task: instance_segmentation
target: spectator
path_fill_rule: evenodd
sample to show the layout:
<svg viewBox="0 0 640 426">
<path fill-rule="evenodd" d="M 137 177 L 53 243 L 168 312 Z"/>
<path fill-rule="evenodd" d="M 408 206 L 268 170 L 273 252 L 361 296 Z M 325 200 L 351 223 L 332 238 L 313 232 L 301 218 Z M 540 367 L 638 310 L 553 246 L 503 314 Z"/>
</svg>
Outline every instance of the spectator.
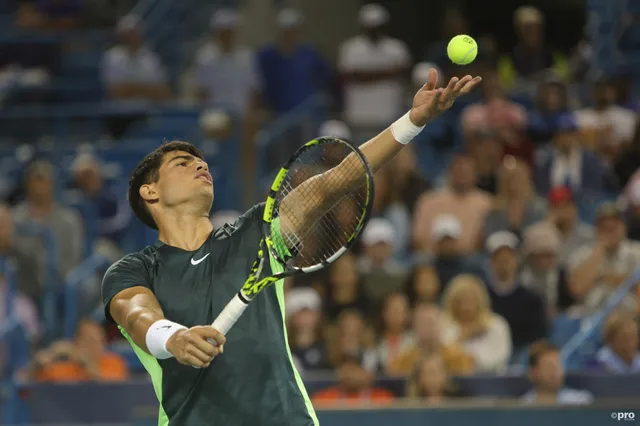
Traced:
<svg viewBox="0 0 640 426">
<path fill-rule="evenodd" d="M 538 88 L 535 104 L 535 109 L 528 114 L 528 126 L 527 133 L 537 147 L 547 143 L 552 139 L 554 130 L 557 126 L 557 121 L 569 112 L 569 101 L 566 85 L 558 79 L 554 78 L 543 81 Z"/>
<path fill-rule="evenodd" d="M 348 309 L 354 309 L 365 315 L 369 315 L 369 302 L 362 286 L 362 282 L 357 270 L 356 257 L 350 253 L 346 253 L 333 263 L 329 270 L 329 287 L 327 300 L 325 304 L 325 312 L 330 320 L 335 320 L 342 311 Z"/>
<path fill-rule="evenodd" d="M 328 331 L 329 355 L 332 365 L 337 366 L 344 357 L 349 356 L 358 358 L 361 364 L 365 370 L 372 372 L 378 371 L 379 367 L 379 362 L 377 352 L 374 346 L 374 338 L 373 331 L 366 326 L 362 315 L 358 310 L 349 309 L 340 313 L 334 326 L 330 327 Z"/>
<path fill-rule="evenodd" d="M 311 288 L 292 288 L 286 295 L 286 310 L 288 327 L 288 336 L 291 353 L 297 368 L 303 373 L 327 369 L 329 365 L 325 347 L 321 332 L 321 300 L 319 294 Z"/>
<path fill-rule="evenodd" d="M 519 236 L 526 227 L 544 218 L 546 206 L 536 195 L 529 168 L 524 164 L 511 157 L 506 157 L 498 173 L 497 193 L 492 210 L 487 215 L 485 219 L 484 231 L 487 236 L 499 231 L 510 231 Z"/>
<path fill-rule="evenodd" d="M 414 336 L 408 331 L 409 311 L 409 306 L 407 297 L 402 293 L 396 292 L 388 295 L 383 303 L 382 316 L 382 330 L 380 342 L 378 346 L 378 358 L 383 368 L 387 368 L 395 359 L 400 354 L 406 350 L 414 344 Z"/>
<path fill-rule="evenodd" d="M 314 47 L 299 40 L 303 22 L 303 18 L 299 11 L 287 8 L 280 11 L 277 16 L 277 22 L 279 33 L 277 43 L 265 46 L 258 54 L 258 66 L 261 77 L 263 96 L 267 106 L 277 113 L 284 113 L 294 108 L 316 93 L 327 89 L 330 81 L 330 68 L 326 61 Z"/>
<path fill-rule="evenodd" d="M 77 207 L 82 214 L 84 223 L 91 238 L 86 238 L 91 242 L 96 243 L 95 247 L 89 247 L 87 251 L 90 252 L 96 247 L 109 258 L 119 259 L 122 255 L 117 247 L 125 229 L 129 225 L 131 218 L 131 213 L 127 202 L 116 195 L 104 180 L 102 167 L 91 154 L 80 154 L 74 160 L 71 166 L 72 182 L 73 191 L 69 194 L 68 202 Z"/>
<path fill-rule="evenodd" d="M 482 281 L 473 275 L 459 275 L 450 284 L 443 296 L 443 302 L 445 317 L 442 328 L 444 344 L 459 343 L 474 360 L 475 372 L 480 373 L 499 372 L 504 370 L 511 354 L 512 345 L 508 324 L 502 317 L 491 312 L 489 295 Z"/>
<path fill-rule="evenodd" d="M 544 340 L 532 345 L 529 351 L 529 377 L 533 385 L 533 389 L 522 397 L 526 404 L 545 404 L 574 405 L 584 405 L 592 403 L 594 398 L 589 391 L 572 389 L 564 386 L 564 372 L 560 358 L 560 350 Z"/>
<path fill-rule="evenodd" d="M 603 334 L 605 346 L 598 350 L 594 360 L 591 362 L 597 369 L 614 374 L 636 374 L 640 373 L 640 364 L 639 331 L 637 323 L 632 316 L 621 313 L 614 312 L 607 320 L 604 326 Z"/>
<path fill-rule="evenodd" d="M 571 294 L 568 284 L 568 275 L 566 269 L 558 264 L 558 254 L 561 245 L 559 231 L 549 222 L 540 222 L 526 229 L 524 237 L 524 250 L 525 258 L 519 274 L 519 280 L 522 286 L 538 294 L 546 304 L 546 310 L 550 317 L 554 317 L 556 313 L 563 312 L 572 305 L 575 301 Z"/>
<path fill-rule="evenodd" d="M 600 153 L 602 157 L 610 161 L 616 160 L 620 152 L 632 141 L 636 125 L 636 118 L 633 112 L 617 105 L 617 91 L 616 82 L 612 79 L 605 77 L 597 81 L 594 87 L 593 96 L 594 106 L 576 112 L 577 124 L 585 136 L 585 143 L 587 147 Z"/>
<path fill-rule="evenodd" d="M 457 375 L 470 374 L 474 369 L 473 358 L 468 354 L 456 343 L 445 345 L 442 340 L 441 325 L 441 313 L 437 306 L 422 303 L 416 306 L 413 315 L 413 328 L 415 335 L 415 343 L 396 357 L 387 367 L 387 373 L 397 375 L 408 375 L 423 358 L 435 355 L 440 356 L 443 366 L 442 371 Z"/>
<path fill-rule="evenodd" d="M 411 398 L 419 398 L 426 403 L 437 405 L 448 399 L 462 396 L 451 380 L 449 373 L 442 355 L 436 352 L 433 352 L 420 359 L 416 364 L 413 374 L 409 378 L 407 386 L 407 396 Z"/>
<path fill-rule="evenodd" d="M 238 17 L 235 11 L 223 8 L 216 11 L 211 20 L 210 27 L 212 34 L 211 40 L 199 49 L 196 55 L 195 73 L 199 99 L 203 105 L 212 106 L 224 109 L 241 118 L 249 108 L 257 105 L 258 85 L 258 78 L 255 58 L 253 52 L 247 48 L 238 45 L 236 40 L 237 34 Z"/>
<path fill-rule="evenodd" d="M 634 136 L 630 144 L 625 148 L 623 148 L 618 158 L 614 164 L 614 170 L 617 182 L 621 187 L 628 187 L 628 184 L 633 180 L 640 177 L 640 171 L 638 171 L 638 164 L 640 164 L 640 120 L 637 120 Z"/>
<path fill-rule="evenodd" d="M 347 40 L 339 47 L 338 60 L 338 69 L 344 82 L 345 100 L 344 114 L 357 135 L 356 139 L 365 140 L 381 131 L 398 117 L 404 110 L 404 85 L 411 63 L 411 58 L 407 46 L 401 41 L 388 36 L 386 30 L 389 18 L 389 12 L 377 3 L 364 5 L 359 11 L 358 20 L 363 33 Z"/>
<path fill-rule="evenodd" d="M 107 351 L 105 333 L 101 325 L 91 320 L 86 319 L 79 322 L 74 341 L 57 341 L 50 347 L 35 354 L 32 364 L 28 367 L 26 374 L 29 379 L 46 382 L 121 381 L 128 379 L 128 372 L 125 360 L 118 355 Z"/>
<path fill-rule="evenodd" d="M 463 253 L 460 246 L 461 228 L 461 223 L 454 215 L 442 215 L 437 217 L 433 223 L 433 227 L 431 234 L 434 241 L 433 254 L 427 258 L 427 265 L 433 267 L 436 273 L 437 281 L 440 285 L 437 289 L 435 296 L 439 299 L 442 292 L 445 291 L 449 284 L 457 275 L 464 274 L 472 274 L 486 280 L 485 272 L 481 264 L 472 257 Z"/>
<path fill-rule="evenodd" d="M 483 219 L 491 205 L 489 195 L 475 188 L 477 177 L 475 164 L 469 156 L 456 156 L 450 166 L 450 174 L 447 186 L 443 189 L 425 193 L 419 199 L 417 203 L 413 223 L 413 242 L 416 249 L 427 251 L 432 251 L 435 240 L 431 234 L 434 225 L 434 221 L 438 216 L 447 214 L 456 216 L 461 223 L 460 244 L 460 252 L 467 253 L 475 251 L 479 245 Z"/>
<path fill-rule="evenodd" d="M 482 103 L 473 104 L 464 109 L 461 118 L 462 129 L 468 143 L 476 144 L 472 136 L 478 132 L 493 131 L 503 146 L 503 155 L 512 155 L 523 160 L 529 164 L 533 163 L 533 146 L 525 135 L 527 116 L 526 111 L 523 107 L 508 100 L 495 71 L 488 71 L 483 77 L 482 91 L 483 99 Z"/>
<path fill-rule="evenodd" d="M 630 182 L 629 187 L 623 194 L 623 198 L 625 206 L 625 220 L 628 230 L 628 238 L 635 241 L 640 241 L 640 179 L 636 179 Z"/>
<path fill-rule="evenodd" d="M 582 302 L 587 312 L 594 312 L 602 307 L 609 297 L 637 268 L 640 263 L 640 243 L 628 240 L 626 236 L 626 228 L 622 213 L 614 203 L 606 202 L 598 207 L 596 218 L 596 239 L 595 243 L 583 246 L 573 254 L 570 260 L 570 288 L 575 297 Z M 635 297 L 629 293 L 622 302 L 621 307 L 633 313 L 637 312 L 638 305 Z"/>
<path fill-rule="evenodd" d="M 343 404 L 351 406 L 366 403 L 373 403 L 377 405 L 391 402 L 395 397 L 391 392 L 383 388 L 373 386 L 375 375 L 363 368 L 356 357 L 345 356 L 341 361 L 337 372 L 338 376 L 338 385 L 316 392 L 312 397 L 313 405 L 320 407 L 322 406 L 326 407 Z"/>
<path fill-rule="evenodd" d="M 477 167 L 477 172 L 476 187 L 481 190 L 485 191 L 489 194 L 495 195 L 498 190 L 498 172 L 503 162 L 504 154 L 503 156 L 504 148 L 495 131 L 489 130 L 479 130 L 471 133 L 466 143 L 468 152 L 474 160 Z"/>
<path fill-rule="evenodd" d="M 512 51 L 500 59 L 499 63 L 500 77 L 505 87 L 511 89 L 518 87 L 525 90 L 542 78 L 546 70 L 551 70 L 561 78 L 566 80 L 569 72 L 568 63 L 565 57 L 544 43 L 544 18 L 540 10 L 531 6 L 521 6 L 514 13 L 514 26 L 518 39 Z"/>
<path fill-rule="evenodd" d="M 326 136 L 338 138 L 349 141 L 352 141 L 353 136 L 351 131 L 347 124 L 342 121 L 336 120 L 328 120 L 321 124 L 319 128 L 318 135 L 321 136 Z"/>
<path fill-rule="evenodd" d="M 54 192 L 54 171 L 50 163 L 43 161 L 36 161 L 27 169 L 25 178 L 26 200 L 14 208 L 14 218 L 16 223 L 28 226 L 35 224 L 43 226 L 51 230 L 55 241 L 58 256 L 57 266 L 60 276 L 54 278 L 60 278 L 65 276 L 82 261 L 84 246 L 84 235 L 81 218 L 76 212 L 58 204 Z M 45 277 L 46 252 L 47 248 L 40 237 L 26 237 L 20 237 L 24 248 L 37 256 L 41 280 Z"/>
<path fill-rule="evenodd" d="M 553 146 L 549 148 L 542 148 L 537 154 L 536 188 L 540 194 L 547 194 L 552 187 L 567 186 L 571 188 L 575 194 L 599 195 L 605 191 L 606 173 L 603 163 L 595 154 L 582 148 L 577 125 L 574 118 L 570 115 L 565 115 L 558 119 L 553 137 Z"/>
<path fill-rule="evenodd" d="M 508 324 L 510 329 L 514 352 L 516 353 L 535 341 L 546 337 L 548 329 L 545 305 L 542 298 L 535 292 L 521 285 L 518 279 L 518 249 L 519 241 L 516 235 L 507 231 L 499 231 L 489 236 L 486 245 L 490 255 L 491 275 L 492 279 L 489 294 L 494 312 L 504 318 Z"/>
<path fill-rule="evenodd" d="M 442 288 L 436 269 L 434 267 L 427 264 L 417 264 L 413 269 L 406 283 L 406 293 L 412 306 L 415 306 L 421 303 L 433 303 L 437 302 Z"/>
<path fill-rule="evenodd" d="M 594 232 L 593 227 L 580 220 L 576 203 L 572 190 L 569 187 L 561 186 L 552 188 L 548 193 L 548 212 L 547 221 L 552 224 L 559 233 L 560 241 L 560 245 L 558 253 L 558 259 L 559 265 L 563 266 L 567 265 L 571 254 L 584 245 L 591 243 L 594 238 Z"/>
<path fill-rule="evenodd" d="M 396 238 L 396 232 L 392 223 L 383 218 L 374 218 L 369 221 L 362 235 L 363 255 L 359 260 L 359 271 L 362 277 L 364 288 L 370 300 L 376 302 L 381 300 L 392 291 L 400 290 L 406 278 L 406 270 L 392 257 Z"/>
<path fill-rule="evenodd" d="M 416 153 L 410 144 L 400 151 L 387 167 L 383 170 L 391 176 L 391 195 L 390 204 L 398 208 L 402 208 L 407 212 L 409 216 L 413 214 L 417 201 L 422 194 L 430 189 L 431 186 L 418 167 Z"/>
<path fill-rule="evenodd" d="M 17 288 L 23 296 L 22 297 L 26 296 L 37 308 L 40 308 L 43 294 L 43 285 L 42 278 L 38 273 L 38 260 L 34 253 L 29 249 L 28 244 L 25 248 L 24 240 L 17 237 L 13 218 L 8 206 L 4 204 L 0 204 L 0 257 L 13 260 L 17 281 Z"/>
<path fill-rule="evenodd" d="M 102 78 L 108 94 L 111 99 L 126 100 L 141 100 L 162 101 L 170 98 L 171 94 L 165 69 L 159 57 L 152 51 L 143 45 L 143 37 L 138 16 L 129 15 L 122 18 L 117 24 L 116 31 L 119 37 L 120 43 L 106 51 L 102 60 Z"/>
</svg>

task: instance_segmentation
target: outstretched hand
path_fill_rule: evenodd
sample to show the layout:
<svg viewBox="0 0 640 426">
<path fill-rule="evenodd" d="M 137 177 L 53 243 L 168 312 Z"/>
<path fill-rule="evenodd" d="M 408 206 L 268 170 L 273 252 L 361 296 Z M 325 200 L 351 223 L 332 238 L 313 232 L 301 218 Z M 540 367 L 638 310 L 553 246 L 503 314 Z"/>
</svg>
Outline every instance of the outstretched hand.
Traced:
<svg viewBox="0 0 640 426">
<path fill-rule="evenodd" d="M 457 97 L 468 93 L 476 87 L 481 81 L 482 77 L 472 77 L 468 75 L 460 79 L 453 77 L 445 88 L 436 88 L 438 77 L 436 69 L 430 69 L 427 80 L 423 87 L 418 91 L 414 97 L 413 104 L 410 114 L 410 119 L 412 123 L 418 126 L 422 126 L 445 111 L 450 109 Z"/>
</svg>

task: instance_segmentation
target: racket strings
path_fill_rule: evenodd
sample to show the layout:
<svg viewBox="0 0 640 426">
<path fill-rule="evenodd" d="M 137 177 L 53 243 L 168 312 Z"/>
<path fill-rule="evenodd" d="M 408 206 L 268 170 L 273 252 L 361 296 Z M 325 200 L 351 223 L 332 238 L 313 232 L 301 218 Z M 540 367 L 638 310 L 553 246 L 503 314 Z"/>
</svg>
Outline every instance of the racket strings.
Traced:
<svg viewBox="0 0 640 426">
<path fill-rule="evenodd" d="M 354 156 L 338 169 L 333 169 L 345 160 L 352 151 L 351 147 L 339 141 L 314 146 L 303 153 L 291 166 L 288 173 L 279 190 L 276 199 L 276 213 L 280 214 L 280 203 L 292 192 L 296 191 L 296 200 L 306 205 L 287 210 L 288 227 L 281 224 L 281 234 L 288 247 L 296 247 L 288 264 L 294 267 L 307 267 L 324 262 L 341 249 L 346 246 L 359 228 L 367 207 L 370 176 L 364 163 Z M 313 206 L 316 211 L 312 222 L 308 224 L 309 216 L 306 212 L 309 206 Z M 341 189 L 328 195 L 323 186 Z M 315 177 L 332 169 L 332 173 L 324 175 L 322 180 Z"/>
</svg>

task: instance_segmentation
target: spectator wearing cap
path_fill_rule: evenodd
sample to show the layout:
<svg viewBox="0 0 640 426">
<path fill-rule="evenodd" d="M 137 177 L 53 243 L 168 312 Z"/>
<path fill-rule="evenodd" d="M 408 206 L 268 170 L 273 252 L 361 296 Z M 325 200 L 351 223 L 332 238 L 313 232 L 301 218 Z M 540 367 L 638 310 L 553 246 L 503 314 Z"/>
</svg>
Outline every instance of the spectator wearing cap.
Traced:
<svg viewBox="0 0 640 426">
<path fill-rule="evenodd" d="M 615 160 L 620 152 L 630 144 L 634 136 L 636 124 L 636 117 L 633 112 L 617 105 L 617 90 L 616 82 L 608 77 L 603 77 L 596 82 L 593 91 L 593 106 L 582 109 L 576 112 L 578 126 L 585 136 L 585 142 L 587 147 L 599 153 L 604 158 L 610 161 Z"/>
<path fill-rule="evenodd" d="M 482 96 L 482 101 L 468 106 L 463 110 L 460 118 L 465 141 L 470 144 L 476 143 L 473 137 L 477 132 L 493 131 L 503 146 L 503 154 L 515 156 L 529 164 L 533 164 L 533 145 L 525 134 L 527 118 L 527 112 L 522 106 L 510 101 L 507 97 L 496 72 L 488 71 L 483 75 Z"/>
<path fill-rule="evenodd" d="M 527 227 L 544 218 L 546 214 L 546 207 L 544 202 L 538 198 L 534 188 L 529 167 L 525 164 L 512 157 L 506 157 L 498 171 L 497 182 L 497 193 L 494 199 L 493 206 L 485 218 L 484 225 L 484 235 L 487 236 L 499 231 L 510 231 L 518 235 Z"/>
<path fill-rule="evenodd" d="M 54 169 L 50 163 L 38 160 L 29 166 L 25 176 L 26 200 L 14 208 L 13 214 L 15 222 L 24 226 L 35 224 L 43 226 L 51 230 L 53 235 L 58 254 L 57 265 L 59 277 L 48 277 L 55 279 L 60 279 L 81 263 L 84 252 L 84 232 L 81 218 L 76 211 L 61 206 L 56 199 L 54 185 Z M 38 269 L 43 281 L 46 274 L 46 246 L 41 237 L 33 236 L 22 236 L 21 241 L 25 250 L 35 254 L 39 265 Z"/>
<path fill-rule="evenodd" d="M 536 293 L 542 298 L 546 305 L 546 310 L 551 318 L 557 313 L 563 312 L 575 302 L 569 290 L 567 273 L 565 268 L 559 265 L 558 256 L 561 242 L 558 230 L 550 223 L 545 221 L 536 224 L 528 228 L 524 234 L 524 261 L 519 274 L 519 281 L 523 287 Z"/>
<path fill-rule="evenodd" d="M 302 373 L 328 369 L 329 365 L 322 332 L 321 296 L 312 288 L 299 287 L 288 291 L 285 298 L 285 305 L 287 321 L 288 338 L 292 356 L 296 365 Z"/>
<path fill-rule="evenodd" d="M 571 188 L 564 186 L 559 186 L 551 189 L 548 193 L 548 214 L 546 220 L 555 227 L 559 234 L 560 240 L 560 245 L 558 253 L 558 261 L 560 266 L 566 266 L 569 260 L 569 256 L 581 247 L 592 242 L 595 236 L 593 227 L 580 219 L 578 212 L 578 208 Z"/>
<path fill-rule="evenodd" d="M 356 406 L 361 404 L 372 403 L 377 405 L 389 403 L 393 401 L 396 397 L 390 391 L 384 388 L 374 386 L 375 375 L 368 371 L 361 365 L 360 361 L 357 357 L 349 356 L 345 356 L 340 360 L 337 371 L 338 384 L 323 390 L 317 391 L 312 397 L 313 406 L 329 408 L 333 406 L 338 406 L 346 404 L 350 406 Z"/>
<path fill-rule="evenodd" d="M 605 304 L 609 297 L 640 265 L 640 243 L 627 239 L 623 213 L 615 203 L 605 202 L 598 207 L 596 214 L 596 238 L 594 243 L 581 247 L 571 256 L 569 264 L 570 270 L 570 288 L 573 294 L 583 305 L 587 313 L 593 312 L 601 308 Z M 635 296 L 629 294 L 622 300 L 621 309 L 636 313 L 639 305 Z"/>
<path fill-rule="evenodd" d="M 505 87 L 510 90 L 515 88 L 528 89 L 543 77 L 546 70 L 551 70 L 563 80 L 569 77 L 569 68 L 567 59 L 560 53 L 556 51 L 546 44 L 544 38 L 544 16 L 540 10 L 532 6 L 522 6 L 515 10 L 513 17 L 513 22 L 517 37 L 517 41 L 513 49 L 506 55 L 500 58 L 498 66 L 501 80 Z"/>
<path fill-rule="evenodd" d="M 569 113 L 559 118 L 556 124 L 551 147 L 543 148 L 537 152 L 535 181 L 537 190 L 541 194 L 547 194 L 551 188 L 568 185 L 576 195 L 586 194 L 591 195 L 598 195 L 604 193 L 606 181 L 606 170 L 600 158 L 594 153 L 583 148 L 577 124 L 574 117 Z"/>
<path fill-rule="evenodd" d="M 597 351 L 593 359 L 587 361 L 587 368 L 614 374 L 636 374 L 640 373 L 640 344 L 639 340 L 640 332 L 638 328 L 638 324 L 632 315 L 618 312 L 614 312 L 607 319 L 604 325 L 603 332 L 603 338 L 605 345 Z"/>
<path fill-rule="evenodd" d="M 248 109 L 257 105 L 257 98 L 259 90 L 259 81 L 254 53 L 246 47 L 237 45 L 237 36 L 238 16 L 234 10 L 223 8 L 215 12 L 210 21 L 211 39 L 197 51 L 195 62 L 195 73 L 199 99 L 202 105 L 211 106 L 222 108 L 238 117 L 242 117 Z"/>
<path fill-rule="evenodd" d="M 166 72 L 161 60 L 157 54 L 145 46 L 139 18 L 133 15 L 126 15 L 117 24 L 116 29 L 119 39 L 119 43 L 104 53 L 101 65 L 102 80 L 107 90 L 108 95 L 111 99 L 122 100 L 139 100 L 162 101 L 169 99 L 171 95 Z"/>
<path fill-rule="evenodd" d="M 432 252 L 435 241 L 431 235 L 435 220 L 438 216 L 447 214 L 456 216 L 460 222 L 461 228 L 459 239 L 461 253 L 473 253 L 480 245 L 483 220 L 491 206 L 491 201 L 488 194 L 476 188 L 477 175 L 475 163 L 471 157 L 463 155 L 457 155 L 451 163 L 445 188 L 425 193 L 417 200 L 413 222 L 413 245 L 415 249 Z"/>
<path fill-rule="evenodd" d="M 624 213 L 628 231 L 628 238 L 635 241 L 640 241 L 640 179 L 631 181 L 624 193 L 623 200 L 625 207 Z"/>
<path fill-rule="evenodd" d="M 553 136 L 553 132 L 557 126 L 557 122 L 561 117 L 569 112 L 569 97 L 566 85 L 559 78 L 548 78 L 539 85 L 535 99 L 535 106 L 533 110 L 529 112 L 527 123 L 527 133 L 536 146 L 541 146 L 550 142 Z"/>
<path fill-rule="evenodd" d="M 512 351 L 512 347 L 509 326 L 503 317 L 491 311 L 491 304 L 486 285 L 474 275 L 464 274 L 456 277 L 450 284 L 443 296 L 443 316 L 442 329 L 443 343 L 448 344 L 457 343 L 461 345 L 466 353 L 473 358 L 476 373 L 494 373 L 504 371 Z"/>
<path fill-rule="evenodd" d="M 516 353 L 535 341 L 546 337 L 548 330 L 545 304 L 539 294 L 523 286 L 518 279 L 519 259 L 519 238 L 514 234 L 507 231 L 499 231 L 489 236 L 486 243 L 486 249 L 490 255 L 491 283 L 489 290 L 493 312 L 504 317 L 510 328 L 514 351 Z"/>
<path fill-rule="evenodd" d="M 363 6 L 359 11 L 358 20 L 362 33 L 343 42 L 339 49 L 337 67 L 344 84 L 344 115 L 356 135 L 356 140 L 365 140 L 379 132 L 405 110 L 405 85 L 411 63 L 411 59 L 407 46 L 401 41 L 388 36 L 386 30 L 389 19 L 389 12 L 379 4 L 372 3 Z"/>
<path fill-rule="evenodd" d="M 460 221 L 454 215 L 441 215 L 434 220 L 431 233 L 433 240 L 433 254 L 427 257 L 425 265 L 433 268 L 440 287 L 437 289 L 436 296 L 439 299 L 440 294 L 445 291 L 448 285 L 457 275 L 464 274 L 472 274 L 486 280 L 486 274 L 481 264 L 475 258 L 464 253 L 461 249 L 460 239 L 462 230 Z"/>
<path fill-rule="evenodd" d="M 109 258 L 119 259 L 122 255 L 117 247 L 125 229 L 129 225 L 131 218 L 131 212 L 126 200 L 119 198 L 107 184 L 103 175 L 103 168 L 95 157 L 88 153 L 83 153 L 76 156 L 70 167 L 72 181 L 70 190 L 66 194 L 66 203 L 75 207 L 81 213 L 87 233 L 86 241 L 91 246 L 85 248 L 86 252 L 91 252 L 97 245 L 105 256 Z"/>
<path fill-rule="evenodd" d="M 560 356 L 560 350 L 548 342 L 543 340 L 535 343 L 529 350 L 528 362 L 529 366 L 528 373 L 533 389 L 525 394 L 522 399 L 527 404 L 587 405 L 593 402 L 594 396 L 588 391 L 569 388 L 564 385 L 565 378 L 565 374 Z"/>
<path fill-rule="evenodd" d="M 365 290 L 369 298 L 373 301 L 380 301 L 389 293 L 401 289 L 407 274 L 405 269 L 392 257 L 396 243 L 396 230 L 391 222 L 383 218 L 372 218 L 367 225 L 362 235 L 363 253 L 359 260 L 358 268 L 363 280 Z"/>
<path fill-rule="evenodd" d="M 258 54 L 258 67 L 261 80 L 262 94 L 267 106 L 277 113 L 284 113 L 296 107 L 316 93 L 324 91 L 329 88 L 331 76 L 330 66 L 317 50 L 309 44 L 301 42 L 300 38 L 304 20 L 302 14 L 295 9 L 287 8 L 280 11 L 277 16 L 277 24 L 279 31 L 278 38 L 275 44 L 270 44 L 261 49 Z"/>
</svg>

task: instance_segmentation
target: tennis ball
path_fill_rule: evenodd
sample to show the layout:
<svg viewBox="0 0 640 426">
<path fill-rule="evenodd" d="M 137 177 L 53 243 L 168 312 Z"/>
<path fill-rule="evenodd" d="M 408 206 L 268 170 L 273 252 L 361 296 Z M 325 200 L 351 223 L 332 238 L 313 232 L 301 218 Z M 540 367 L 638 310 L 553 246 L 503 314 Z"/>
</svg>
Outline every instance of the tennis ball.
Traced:
<svg viewBox="0 0 640 426">
<path fill-rule="evenodd" d="M 448 56 L 453 63 L 459 65 L 466 65 L 472 63 L 476 57 L 478 49 L 476 41 L 471 37 L 467 35 L 457 35 L 451 39 L 447 47 L 447 52 Z"/>
</svg>

